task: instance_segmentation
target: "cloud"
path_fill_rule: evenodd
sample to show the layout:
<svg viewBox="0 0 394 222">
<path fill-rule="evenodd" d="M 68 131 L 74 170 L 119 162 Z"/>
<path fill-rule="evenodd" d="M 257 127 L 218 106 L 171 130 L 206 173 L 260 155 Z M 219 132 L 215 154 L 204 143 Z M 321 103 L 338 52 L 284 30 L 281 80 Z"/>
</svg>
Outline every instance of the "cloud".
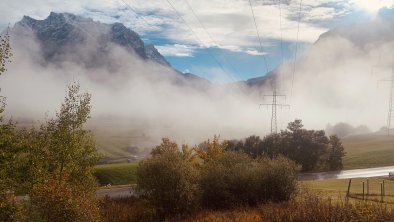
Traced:
<svg viewBox="0 0 394 222">
<path fill-rule="evenodd" d="M 165 45 L 157 45 L 155 46 L 162 55 L 167 56 L 186 57 L 192 57 L 194 52 L 195 48 L 194 46 L 178 44 L 169 45 L 171 44 L 167 44 Z"/>
<path fill-rule="evenodd" d="M 250 7 L 247 1 L 209 0 L 211 1 L 188 0 L 189 6 L 185 1 L 171 0 L 171 2 L 178 12 L 174 11 L 166 1 L 124 0 L 80 0 L 61 1 L 43 0 L 17 0 L 13 1 L 0 2 L 0 27 L 5 27 L 9 22 L 13 23 L 21 19 L 23 15 L 28 15 L 38 19 L 44 19 L 50 11 L 61 12 L 68 12 L 93 18 L 95 20 L 107 23 L 121 22 L 146 38 L 157 38 L 166 39 L 170 42 L 175 42 L 180 45 L 197 45 L 202 48 L 211 47 L 217 47 L 236 52 L 240 50 L 246 53 L 252 48 L 256 50 L 259 48 L 259 43 L 253 23 Z M 252 1 L 260 34 L 264 45 L 281 38 L 286 41 L 295 41 L 298 26 L 299 1 L 291 0 L 281 1 L 281 8 L 277 1 L 263 0 Z M 321 33 L 327 31 L 326 25 L 322 24 L 322 21 L 328 22 L 333 19 L 346 15 L 350 11 L 343 8 L 351 7 L 342 0 L 304 0 L 303 4 L 299 40 L 303 42 L 311 43 L 315 41 Z M 281 13 L 282 17 L 282 30 L 279 23 Z M 198 19 L 192 15 L 194 11 Z"/>
<path fill-rule="evenodd" d="M 263 53 L 253 49 L 249 49 L 245 51 L 247 54 L 257 56 L 261 55 L 265 55 L 268 53 L 264 53 L 263 51 Z"/>
<path fill-rule="evenodd" d="M 350 3 L 361 9 L 373 14 L 377 13 L 379 9 L 386 7 L 390 8 L 393 7 L 394 3 L 394 1 L 392 0 L 377 0 L 373 1 L 367 0 L 350 0 Z"/>
<path fill-rule="evenodd" d="M 92 93 L 92 119 L 89 124 L 92 129 L 102 131 L 105 135 L 119 132 L 123 135 L 127 133 L 130 143 L 142 147 L 150 147 L 160 142 L 160 138 L 167 136 L 175 139 L 180 142 L 198 143 L 216 134 L 221 134 L 222 138 L 241 138 L 251 134 L 260 133 L 266 130 L 264 125 L 257 124 L 261 119 L 256 101 L 252 98 L 239 93 L 238 89 L 227 88 L 219 86 L 210 88 L 205 85 L 201 88 L 187 84 L 181 75 L 168 68 L 160 66 L 153 62 L 142 60 L 137 56 L 129 53 L 124 49 L 115 45 L 109 45 L 106 49 L 105 62 L 89 68 L 84 64 L 84 60 L 94 57 L 100 61 L 95 39 L 99 35 L 95 35 L 85 41 L 83 45 L 78 45 L 78 50 L 70 49 L 60 56 L 64 59 L 56 63 L 46 63 L 42 57 L 40 44 L 28 35 L 22 38 L 12 35 L 13 53 L 13 62 L 9 65 L 7 73 L 1 76 L 0 86 L 3 95 L 7 97 L 6 113 L 13 116 L 13 119 L 29 123 L 25 120 L 43 120 L 46 112 L 50 118 L 60 106 L 65 94 L 66 84 L 76 81 L 80 83 L 82 91 Z M 220 81 L 229 80 L 221 70 L 209 70 L 216 75 L 216 79 Z M 113 63 L 117 64 L 116 69 L 109 67 Z M 145 139 L 138 139 L 142 134 Z"/>
<path fill-rule="evenodd" d="M 344 28 L 332 31 L 330 35 L 324 37 L 301 57 L 297 63 L 293 83 L 292 76 L 293 64 L 284 64 L 280 69 L 282 74 L 281 83 L 281 92 L 290 96 L 291 110 L 290 119 L 299 118 L 304 120 L 306 126 L 316 128 L 323 127 L 323 123 L 332 123 L 345 122 L 355 125 L 368 125 L 372 130 L 377 130 L 386 124 L 389 98 L 389 85 L 376 88 L 377 80 L 389 76 L 389 70 L 381 70 L 374 75 L 370 75 L 372 67 L 377 64 L 392 64 L 394 43 L 392 24 L 378 20 L 369 22 L 355 25 L 350 28 Z M 386 56 L 382 58 L 381 54 Z"/>
</svg>

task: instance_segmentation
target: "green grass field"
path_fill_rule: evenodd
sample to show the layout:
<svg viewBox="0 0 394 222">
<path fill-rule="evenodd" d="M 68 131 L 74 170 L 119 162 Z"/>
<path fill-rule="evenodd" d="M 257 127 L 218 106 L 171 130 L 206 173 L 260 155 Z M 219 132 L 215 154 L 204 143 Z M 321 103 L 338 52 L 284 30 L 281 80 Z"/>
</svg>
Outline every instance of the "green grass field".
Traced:
<svg viewBox="0 0 394 222">
<path fill-rule="evenodd" d="M 134 184 L 136 180 L 136 169 L 138 165 L 138 162 L 133 162 L 131 163 L 121 163 L 113 164 L 97 165 L 94 169 L 94 174 L 96 177 L 100 185 L 102 186 L 109 185 L 107 184 L 115 185 Z"/>
<path fill-rule="evenodd" d="M 322 195 L 331 197 L 334 199 L 342 199 L 346 197 L 349 179 L 333 179 L 331 180 L 309 181 L 300 181 L 301 187 L 308 188 L 312 190 L 322 194 Z M 365 198 L 371 201 L 380 201 L 381 184 L 384 178 L 368 178 L 369 188 L 369 196 L 367 196 L 367 178 L 356 178 L 352 180 L 350 188 L 350 194 L 353 199 L 363 199 L 363 181 L 364 183 L 364 190 Z M 385 192 L 384 201 L 387 203 L 394 204 L 394 181 L 385 179 Z"/>
<path fill-rule="evenodd" d="M 377 167 L 394 165 L 394 136 L 381 135 L 377 134 L 369 134 L 365 135 L 350 136 L 342 139 L 343 144 L 345 149 L 346 155 L 343 160 L 344 165 L 344 169 L 353 169 L 362 168 Z"/>
</svg>

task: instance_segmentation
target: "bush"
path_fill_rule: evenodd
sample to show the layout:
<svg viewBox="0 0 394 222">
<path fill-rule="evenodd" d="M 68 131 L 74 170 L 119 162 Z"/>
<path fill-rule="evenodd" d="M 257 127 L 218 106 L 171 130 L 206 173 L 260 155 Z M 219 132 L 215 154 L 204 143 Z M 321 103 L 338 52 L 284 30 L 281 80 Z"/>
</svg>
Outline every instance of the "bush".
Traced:
<svg viewBox="0 0 394 222">
<path fill-rule="evenodd" d="M 271 201 L 278 202 L 282 201 L 286 201 L 292 198 L 297 191 L 297 165 L 292 161 L 282 156 L 272 159 L 266 158 L 258 159 L 258 166 L 255 178 L 256 177 L 258 181 L 258 186 L 255 194 L 260 202 Z"/>
<path fill-rule="evenodd" d="M 15 197 L 13 193 L 0 193 L 0 221 L 6 222 L 11 221 L 19 221 L 26 220 L 25 218 L 25 214 L 23 206 L 16 203 Z"/>
<path fill-rule="evenodd" d="M 126 222 L 155 221 L 159 221 L 159 218 L 157 218 L 156 210 L 151 206 L 150 206 L 144 201 L 134 197 L 121 198 L 117 199 L 111 199 L 107 197 L 100 202 L 100 207 L 102 218 L 103 216 L 103 221 L 114 222 Z"/>
<path fill-rule="evenodd" d="M 214 161 L 209 162 L 203 166 L 200 183 L 202 191 L 202 203 L 205 207 L 212 208 L 227 208 L 235 206 L 248 204 L 252 190 L 253 184 L 252 185 L 254 165 L 251 159 L 245 153 L 227 152 Z"/>
<path fill-rule="evenodd" d="M 261 159 L 255 160 L 243 153 L 231 152 L 226 152 L 214 161 L 209 162 L 203 166 L 200 183 L 202 191 L 202 202 L 203 206 L 213 209 L 230 208 L 247 205 L 252 206 L 262 202 L 271 201 L 280 201 L 289 200 L 295 192 L 297 188 L 296 165 L 291 161 L 285 158 L 281 157 L 272 160 L 268 159 Z"/>
<path fill-rule="evenodd" d="M 59 184 L 57 180 L 49 180 L 48 182 L 40 184 L 35 187 L 30 195 L 32 208 L 38 221 L 59 221 L 68 222 L 66 221 L 75 222 L 73 221 L 87 222 L 100 221 L 100 217 L 99 210 L 93 195 L 89 194 L 87 195 L 77 191 L 79 191 L 78 187 L 71 187 L 64 183 Z"/>
<path fill-rule="evenodd" d="M 139 195 L 155 208 L 159 217 L 163 219 L 172 216 L 179 215 L 193 211 L 198 206 L 199 194 L 200 193 L 197 182 L 198 182 L 199 174 L 195 165 L 187 159 L 183 157 L 182 153 L 178 151 L 168 152 L 156 155 L 148 159 L 141 161 L 137 169 L 137 186 L 136 190 Z"/>
</svg>

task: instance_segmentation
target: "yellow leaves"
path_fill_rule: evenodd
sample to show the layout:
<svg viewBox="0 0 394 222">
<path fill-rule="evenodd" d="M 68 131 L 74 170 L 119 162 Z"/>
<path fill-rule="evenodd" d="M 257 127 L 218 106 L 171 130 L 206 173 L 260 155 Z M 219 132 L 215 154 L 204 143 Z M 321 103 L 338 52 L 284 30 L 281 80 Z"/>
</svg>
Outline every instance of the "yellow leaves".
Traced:
<svg viewBox="0 0 394 222">
<path fill-rule="evenodd" d="M 195 147 L 194 149 L 198 157 L 205 161 L 203 162 L 208 162 L 215 159 L 219 157 L 225 152 L 226 146 L 224 143 L 220 143 L 219 138 L 220 140 L 220 136 L 218 136 L 214 135 L 213 141 L 209 140 L 203 144 L 205 146 Z"/>
</svg>

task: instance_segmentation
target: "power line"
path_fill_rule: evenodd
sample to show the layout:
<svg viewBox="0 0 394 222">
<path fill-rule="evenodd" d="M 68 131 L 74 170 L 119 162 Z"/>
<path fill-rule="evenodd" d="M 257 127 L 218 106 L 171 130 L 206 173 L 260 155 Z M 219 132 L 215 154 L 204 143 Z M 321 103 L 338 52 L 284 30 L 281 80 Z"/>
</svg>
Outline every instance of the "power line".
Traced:
<svg viewBox="0 0 394 222">
<path fill-rule="evenodd" d="M 296 68 L 297 57 L 298 49 L 299 36 L 300 24 L 301 17 L 302 5 L 302 0 L 300 0 L 299 9 L 298 24 L 297 31 L 296 42 L 294 58 L 293 65 L 292 79 L 291 86 L 290 96 L 292 97 L 293 93 L 294 80 L 295 76 Z"/>
<path fill-rule="evenodd" d="M 194 16 L 197 20 L 200 25 L 204 30 L 205 32 L 208 36 L 212 42 L 213 43 L 219 48 L 219 44 L 214 40 L 212 36 L 208 31 L 205 26 L 195 12 L 193 8 L 189 2 L 187 1 L 189 0 L 185 0 L 186 3 Z M 238 69 L 235 68 L 232 64 L 227 62 L 234 71 L 238 73 Z M 235 83 L 236 79 L 235 81 L 231 75 L 230 74 L 230 77 Z M 223 53 L 223 57 L 226 61 L 227 60 L 225 56 Z"/>
<path fill-rule="evenodd" d="M 283 64 L 283 38 L 282 21 L 282 15 L 281 0 L 278 0 L 279 14 L 279 20 L 280 36 L 280 50 L 281 64 Z M 278 77 L 279 81 L 283 82 L 283 74 L 282 74 L 280 69 L 278 69 Z"/>
<path fill-rule="evenodd" d="M 171 0 L 166 0 L 167 2 L 176 13 L 179 19 L 181 19 L 183 22 L 191 32 L 193 34 L 199 44 L 204 45 L 203 41 L 201 40 L 190 26 L 179 12 L 170 1 Z M 208 53 L 214 60 L 219 66 L 224 73 L 226 73 L 222 64 L 217 60 L 215 56 L 213 56 L 209 49 L 207 51 Z"/>
<path fill-rule="evenodd" d="M 206 28 L 199 18 L 196 14 L 194 10 L 188 1 L 189 0 L 185 0 L 185 1 L 192 13 L 199 23 L 202 28 L 203 28 L 210 39 L 216 46 L 219 46 L 219 44 L 215 41 L 207 30 Z"/>
<path fill-rule="evenodd" d="M 278 104 L 277 102 L 277 98 L 280 97 L 285 97 L 285 95 L 278 95 L 277 93 L 277 89 L 276 78 L 274 78 L 273 87 L 273 91 L 272 95 L 264 95 L 264 97 L 272 97 L 272 103 L 268 104 L 260 104 L 260 108 L 262 106 L 270 106 L 272 110 L 271 111 L 271 134 L 273 133 L 277 133 L 277 107 L 288 107 L 291 105 L 285 104 Z M 249 4 L 250 6 L 257 35 L 259 41 L 260 49 L 263 52 L 263 48 L 255 16 L 252 3 L 251 0 L 249 0 Z M 282 35 L 282 31 L 281 12 L 281 8 L 280 3 L 279 1 L 280 15 L 280 21 L 281 41 L 281 57 L 283 61 Z M 266 73 L 268 73 L 268 67 L 265 55 L 263 54 L 263 57 L 266 69 Z"/>
<path fill-rule="evenodd" d="M 249 1 L 250 8 L 252 13 L 254 24 L 256 31 L 259 42 L 261 53 L 263 53 L 263 57 L 265 65 L 266 71 L 267 74 L 268 72 L 268 67 L 265 54 L 264 53 L 264 52 L 260 36 L 260 33 L 259 33 L 257 24 L 254 12 L 253 7 L 251 0 L 247 0 Z"/>
<path fill-rule="evenodd" d="M 385 81 L 390 83 L 390 87 L 389 102 L 389 106 L 387 120 L 387 135 L 390 135 L 393 129 L 391 128 L 392 122 L 394 119 L 394 53 L 393 56 L 393 60 L 392 65 L 389 66 L 385 65 L 381 65 L 376 67 L 391 67 L 391 74 L 390 79 L 386 80 L 378 80 L 381 81 Z"/>
<path fill-rule="evenodd" d="M 146 21 L 144 17 L 139 15 L 137 11 L 138 10 L 133 9 L 125 0 L 121 0 L 128 9 L 134 12 L 134 14 L 138 17 L 140 17 L 147 26 L 150 26 L 150 24 Z"/>
<path fill-rule="evenodd" d="M 281 4 L 281 0 L 278 1 L 279 8 L 279 12 L 280 28 L 280 39 L 281 55 L 281 64 L 283 61 L 283 39 L 282 24 L 282 13 Z"/>
</svg>

